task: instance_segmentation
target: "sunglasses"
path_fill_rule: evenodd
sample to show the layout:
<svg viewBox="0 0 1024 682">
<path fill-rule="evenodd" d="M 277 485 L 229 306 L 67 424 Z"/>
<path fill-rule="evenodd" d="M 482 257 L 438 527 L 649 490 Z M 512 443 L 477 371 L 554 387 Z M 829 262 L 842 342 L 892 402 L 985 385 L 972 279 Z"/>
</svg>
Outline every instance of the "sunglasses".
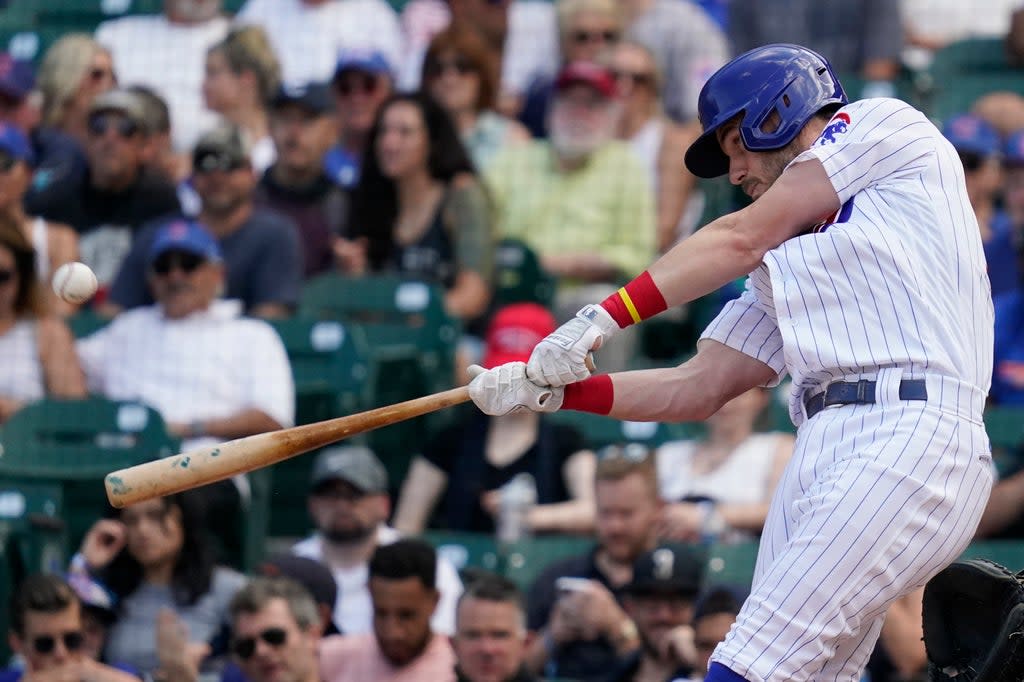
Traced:
<svg viewBox="0 0 1024 682">
<path fill-rule="evenodd" d="M 637 72 L 633 72 L 616 70 L 611 73 L 617 81 L 629 81 L 635 86 L 649 86 L 653 81 L 653 77 L 651 73 Z"/>
<path fill-rule="evenodd" d="M 205 259 L 198 255 L 192 253 L 172 251 L 162 254 L 153 262 L 152 271 L 158 275 L 165 276 L 170 273 L 172 269 L 176 267 L 186 274 L 191 274 L 201 265 L 205 262 Z"/>
<path fill-rule="evenodd" d="M 591 31 L 579 30 L 572 33 L 572 39 L 576 44 L 602 43 L 612 43 L 618 41 L 620 34 L 615 30 Z"/>
<path fill-rule="evenodd" d="M 242 660 L 247 660 L 253 656 L 256 650 L 257 638 L 255 637 L 235 639 L 231 646 L 232 652 Z M 258 638 L 267 644 L 274 647 L 279 647 L 286 643 L 289 634 L 282 628 L 269 628 L 259 633 Z"/>
<path fill-rule="evenodd" d="M 447 72 L 452 72 L 458 75 L 467 75 L 473 73 L 475 70 L 474 66 L 470 61 L 463 58 L 458 58 L 451 60 L 439 60 L 430 64 L 427 71 L 429 77 L 434 78 L 439 78 Z"/>
<path fill-rule="evenodd" d="M 232 157 L 231 155 L 219 153 L 208 153 L 196 157 L 193 162 L 194 172 L 198 174 L 203 174 L 215 172 L 232 172 L 249 166 L 245 161 Z"/>
<path fill-rule="evenodd" d="M 62 641 L 65 649 L 70 652 L 78 651 L 81 647 L 84 639 L 82 632 L 76 631 L 65 632 L 58 636 L 48 635 L 43 635 L 35 637 L 32 641 L 32 646 L 36 653 L 43 655 L 52 653 L 56 647 L 56 643 L 58 638 Z"/>
<path fill-rule="evenodd" d="M 358 92 L 365 95 L 371 95 L 375 93 L 380 85 L 377 77 L 371 74 L 361 73 L 338 79 L 335 86 L 338 93 L 343 96 L 349 96 Z"/>
<path fill-rule="evenodd" d="M 0 172 L 6 173 L 12 170 L 19 160 L 8 152 L 0 150 Z"/>
<path fill-rule="evenodd" d="M 89 71 L 87 75 L 90 80 L 95 83 L 101 82 L 107 79 L 116 82 L 116 78 L 113 71 L 109 69 L 95 68 Z"/>
<path fill-rule="evenodd" d="M 111 129 L 115 130 L 123 138 L 129 138 L 134 136 L 139 133 L 139 126 L 134 122 L 126 118 L 119 116 L 100 115 L 91 117 L 88 121 L 88 129 L 91 134 L 98 137 L 105 135 Z"/>
<path fill-rule="evenodd" d="M 0 270 L 0 286 L 6 285 L 10 282 L 16 277 L 17 273 L 15 270 L 8 269 Z"/>
<path fill-rule="evenodd" d="M 960 159 L 965 170 L 972 172 L 977 170 L 985 163 L 985 157 L 980 154 L 972 152 L 959 152 Z"/>
</svg>

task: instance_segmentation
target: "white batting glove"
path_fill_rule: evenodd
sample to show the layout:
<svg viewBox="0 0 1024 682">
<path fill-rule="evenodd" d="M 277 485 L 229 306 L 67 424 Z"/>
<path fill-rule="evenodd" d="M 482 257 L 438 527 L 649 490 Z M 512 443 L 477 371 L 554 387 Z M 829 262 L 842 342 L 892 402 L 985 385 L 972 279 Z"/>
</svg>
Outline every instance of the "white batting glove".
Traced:
<svg viewBox="0 0 1024 682">
<path fill-rule="evenodd" d="M 597 349 L 620 328 L 618 324 L 601 305 L 587 305 L 578 312 L 575 317 L 564 324 L 540 342 L 533 351 L 526 368 L 528 378 L 536 384 L 552 386 L 560 386 L 587 378 L 591 375 L 586 363 L 588 353 Z"/>
<path fill-rule="evenodd" d="M 501 416 L 526 409 L 538 412 L 554 412 L 560 408 L 563 398 L 564 389 L 536 385 L 526 378 L 524 362 L 512 362 L 487 370 L 477 365 L 471 365 L 467 370 L 473 378 L 469 385 L 469 393 L 472 400 L 483 413 L 493 416 Z"/>
</svg>

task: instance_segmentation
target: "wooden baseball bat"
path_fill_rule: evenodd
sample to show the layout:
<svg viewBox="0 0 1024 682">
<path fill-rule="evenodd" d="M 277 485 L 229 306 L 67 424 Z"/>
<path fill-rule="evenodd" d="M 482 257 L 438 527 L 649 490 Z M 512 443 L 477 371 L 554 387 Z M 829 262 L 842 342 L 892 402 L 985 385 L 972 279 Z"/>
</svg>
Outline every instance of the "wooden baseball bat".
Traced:
<svg viewBox="0 0 1024 682">
<path fill-rule="evenodd" d="M 111 504 L 117 508 L 212 483 L 279 462 L 355 435 L 469 401 L 468 387 L 464 386 L 391 405 L 328 420 L 246 437 L 149 462 L 110 473 L 104 478 L 107 496 Z"/>
</svg>

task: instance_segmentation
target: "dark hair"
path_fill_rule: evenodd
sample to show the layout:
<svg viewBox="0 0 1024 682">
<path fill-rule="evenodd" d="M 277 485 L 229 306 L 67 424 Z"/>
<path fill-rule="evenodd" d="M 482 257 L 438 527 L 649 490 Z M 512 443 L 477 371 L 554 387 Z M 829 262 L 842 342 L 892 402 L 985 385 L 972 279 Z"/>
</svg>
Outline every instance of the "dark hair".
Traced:
<svg viewBox="0 0 1024 682">
<path fill-rule="evenodd" d="M 724 584 L 711 587 L 699 596 L 695 604 L 693 620 L 696 621 L 705 617 L 717 614 L 724 613 L 735 615 L 739 613 L 746 596 L 746 590 L 742 587 Z"/>
<path fill-rule="evenodd" d="M 409 103 L 419 110 L 424 121 L 429 147 L 427 163 L 431 177 L 448 185 L 459 174 L 477 174 L 448 113 L 426 93 L 401 93 L 392 96 L 381 106 L 369 135 L 360 179 L 353 193 L 352 210 L 352 223 L 355 235 L 368 237 L 368 256 L 372 268 L 380 269 L 390 256 L 393 244 L 393 230 L 399 211 L 397 191 L 393 180 L 383 175 L 376 157 L 376 147 L 381 131 L 383 119 L 389 108 L 398 103 Z"/>
<path fill-rule="evenodd" d="M 175 563 L 171 583 L 173 599 L 180 606 L 193 605 L 210 590 L 215 564 L 213 553 L 204 525 L 204 507 L 198 493 L 189 491 L 161 498 L 165 512 L 165 523 L 171 508 L 180 509 L 183 534 L 183 544 Z M 142 584 L 143 568 L 125 547 L 102 572 L 102 580 L 118 597 L 119 604 Z M 111 516 L 118 516 L 122 510 L 111 509 Z"/>
<path fill-rule="evenodd" d="M 287 604 L 290 612 L 299 627 L 303 629 L 320 622 L 318 607 L 309 591 L 297 581 L 284 576 L 265 577 L 259 576 L 253 578 L 235 594 L 229 605 L 229 610 L 233 620 L 241 614 L 255 614 L 262 610 L 274 599 L 283 599 Z"/>
<path fill-rule="evenodd" d="M 485 601 L 515 604 L 520 610 L 524 609 L 522 594 L 516 583 L 505 577 L 489 571 L 477 570 L 465 575 L 465 588 L 458 601 L 460 605 L 463 600 L 471 598 Z"/>
<path fill-rule="evenodd" d="M 17 273 L 18 293 L 14 302 L 14 312 L 17 317 L 40 317 L 44 312 L 43 301 L 36 272 L 36 251 L 25 235 L 17 221 L 4 215 L 0 220 L 0 245 L 13 253 Z"/>
<path fill-rule="evenodd" d="M 369 562 L 369 576 L 392 580 L 398 580 L 417 577 L 427 589 L 436 589 L 436 553 L 433 547 L 425 541 L 410 538 L 399 540 L 391 544 L 377 547 Z"/>
<path fill-rule="evenodd" d="M 162 134 L 170 133 L 171 127 L 171 122 L 169 110 L 166 100 L 150 87 L 144 85 L 137 84 L 125 87 L 125 90 L 134 94 L 140 99 L 148 127 L 154 132 Z"/>
<path fill-rule="evenodd" d="M 448 52 L 453 52 L 469 62 L 480 81 L 479 90 L 475 107 L 478 112 L 495 107 L 499 80 L 499 70 L 496 59 L 479 32 L 468 26 L 459 24 L 451 26 L 438 34 L 431 40 L 424 57 L 421 78 L 421 82 L 428 84 L 441 56 Z"/>
<path fill-rule="evenodd" d="M 79 600 L 75 592 L 67 582 L 56 575 L 38 573 L 27 576 L 15 589 L 9 607 L 9 628 L 19 636 L 24 636 L 25 618 L 30 611 L 52 614 L 60 613 Z"/>
</svg>

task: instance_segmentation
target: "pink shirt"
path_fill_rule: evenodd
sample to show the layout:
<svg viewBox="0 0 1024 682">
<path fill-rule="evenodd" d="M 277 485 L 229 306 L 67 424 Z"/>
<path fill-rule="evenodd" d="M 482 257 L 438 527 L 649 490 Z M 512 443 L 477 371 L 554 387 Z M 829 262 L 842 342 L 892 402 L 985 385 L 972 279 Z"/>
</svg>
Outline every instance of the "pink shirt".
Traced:
<svg viewBox="0 0 1024 682">
<path fill-rule="evenodd" d="M 322 682 L 455 682 L 455 656 L 447 637 L 436 633 L 423 653 L 407 665 L 397 668 L 383 657 L 373 634 L 330 636 L 320 642 L 320 674 Z"/>
</svg>

